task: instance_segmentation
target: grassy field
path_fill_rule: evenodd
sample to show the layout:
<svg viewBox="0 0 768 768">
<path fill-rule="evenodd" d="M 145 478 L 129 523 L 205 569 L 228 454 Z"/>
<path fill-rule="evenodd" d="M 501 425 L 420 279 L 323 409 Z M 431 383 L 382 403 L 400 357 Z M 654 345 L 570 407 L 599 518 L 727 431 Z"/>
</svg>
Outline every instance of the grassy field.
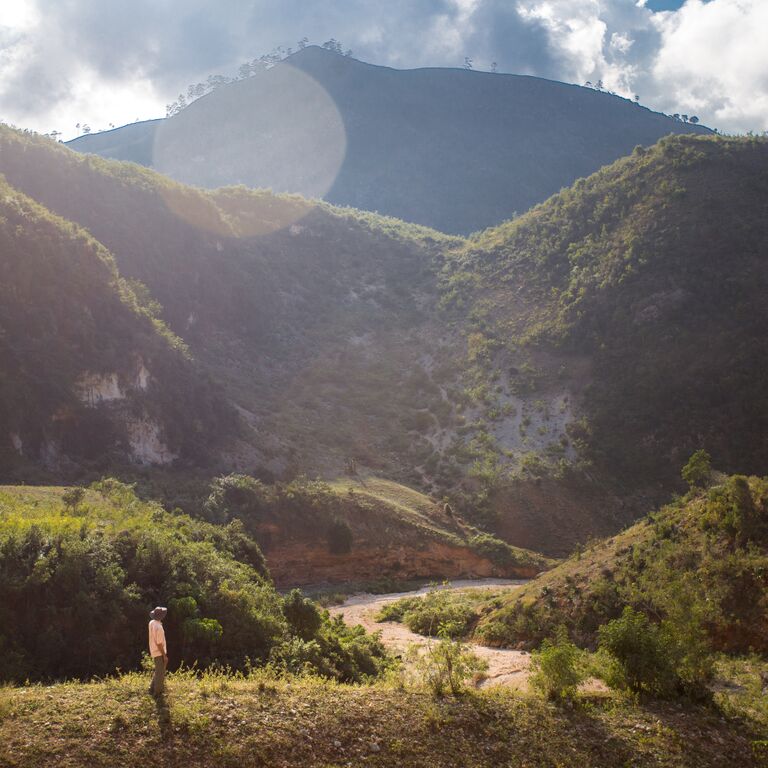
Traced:
<svg viewBox="0 0 768 768">
<path fill-rule="evenodd" d="M 190 674 L 170 675 L 166 700 L 158 705 L 146 693 L 147 675 L 136 674 L 87 684 L 73 683 L 0 689 L 0 764 L 5 768 L 89 768 L 93 766 L 265 766 L 316 766 L 324 768 L 365 765 L 397 768 L 502 766 L 563 767 L 688 766 L 722 768 L 766 765 L 760 727 L 756 719 L 747 719 L 737 703 L 710 707 L 664 703 L 640 705 L 611 695 L 579 700 L 572 709 L 560 709 L 535 698 L 498 690 L 437 699 L 417 690 L 403 690 L 392 684 L 355 687 L 328 683 L 317 679 L 277 679 L 258 672 L 247 679 L 208 674 L 199 679 Z"/>
</svg>

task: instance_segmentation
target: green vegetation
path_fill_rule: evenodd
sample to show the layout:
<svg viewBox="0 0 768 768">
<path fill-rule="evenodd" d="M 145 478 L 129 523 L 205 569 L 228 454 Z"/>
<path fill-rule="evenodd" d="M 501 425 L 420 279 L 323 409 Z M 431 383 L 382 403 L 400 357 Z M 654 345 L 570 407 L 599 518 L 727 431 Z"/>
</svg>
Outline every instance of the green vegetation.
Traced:
<svg viewBox="0 0 768 768">
<path fill-rule="evenodd" d="M 768 565 L 768 479 L 732 475 L 706 489 L 694 488 L 687 496 L 667 506 L 617 536 L 589 547 L 504 599 L 501 606 L 487 606 L 475 634 L 491 644 L 540 643 L 563 624 L 577 645 L 596 648 L 599 638 L 617 659 L 623 654 L 622 647 L 641 664 L 662 674 L 667 682 L 647 681 L 643 672 L 623 672 L 632 690 L 647 685 L 657 689 L 679 686 L 693 691 L 711 675 L 711 649 L 734 653 L 766 650 L 767 595 L 763 575 Z"/>
<path fill-rule="evenodd" d="M 669 468 L 703 445 L 720 468 L 759 471 L 764 465 L 764 353 L 766 317 L 761 250 L 764 231 L 766 144 L 761 138 L 669 137 L 582 180 L 521 217 L 465 241 L 384 217 L 237 186 L 210 192 L 183 186 L 146 169 L 70 152 L 48 140 L 1 128 L 0 168 L 14 189 L 47 207 L 39 213 L 88 236 L 121 275 L 120 291 L 166 344 L 152 352 L 143 341 L 133 345 L 150 371 L 150 391 L 131 392 L 125 407 L 85 408 L 73 395 L 73 384 L 83 372 L 116 373 L 122 385 L 136 361 L 114 337 L 116 313 L 101 312 L 92 339 L 74 335 L 65 356 L 42 345 L 40 359 L 53 359 L 54 382 L 31 403 L 22 394 L 38 392 L 48 377 L 15 332 L 3 380 L 13 440 L 4 437 L 0 465 L 9 479 L 35 479 L 19 465 L 35 463 L 42 449 L 54 480 L 59 465 L 90 480 L 111 469 L 129 442 L 113 411 L 139 409 L 156 424 L 168 451 L 203 473 L 212 442 L 229 465 L 247 466 L 264 481 L 289 481 L 304 473 L 337 476 L 347 464 L 446 497 L 462 518 L 515 542 L 520 528 L 503 520 L 520 503 L 549 516 L 548 500 L 535 491 L 542 483 L 589 486 L 564 514 L 561 552 L 583 533 L 599 534 L 634 517 L 638 509 L 622 503 L 632 489 L 650 489 L 659 499 L 681 481 Z M 74 282 L 62 290 L 79 301 L 53 303 L 34 293 L 2 326 L 41 323 L 43 303 L 64 307 L 57 328 L 92 327 L 77 309 L 98 290 Z M 501 566 L 519 557 L 498 543 L 478 540 L 475 546 Z M 64 430 L 73 440 L 43 440 Z M 53 280 L 43 263 L 38 272 Z"/>
<path fill-rule="evenodd" d="M 553 640 L 545 639 L 538 650 L 533 653 L 531 661 L 532 672 L 530 684 L 548 699 L 558 701 L 573 700 L 580 684 L 584 681 L 586 674 L 581 650 L 569 640 L 566 629 L 560 627 Z"/>
<path fill-rule="evenodd" d="M 450 638 L 456 638 L 465 636 L 477 615 L 469 603 L 466 595 L 437 589 L 429 591 L 424 597 L 406 597 L 385 605 L 379 612 L 376 621 L 397 621 L 405 623 L 411 631 L 427 636 L 435 636 L 444 635 Z"/>
<path fill-rule="evenodd" d="M 113 256 L 85 230 L 54 215 L 35 202 L 16 191 L 0 178 L 0 331 L 0 421 L 4 429 L 0 446 L 0 470 L 7 477 L 25 478 L 24 459 L 42 453 L 54 467 L 62 454 L 96 472 L 127 458 L 132 424 L 156 424 L 169 453 L 202 462 L 222 431 L 237 429 L 232 408 L 220 400 L 218 391 L 189 359 L 185 344 L 157 316 L 155 307 L 144 299 L 141 286 L 125 280 L 118 271 Z M 117 402 L 108 404 L 87 395 L 87 377 L 112 376 L 122 393 Z M 149 370 L 150 380 L 142 386 L 138 383 L 141 369 Z M 8 437 L 16 434 L 15 445 Z"/>
<path fill-rule="evenodd" d="M 422 651 L 412 647 L 415 667 L 427 689 L 438 698 L 449 692 L 456 695 L 466 691 L 466 685 L 469 681 L 478 682 L 489 666 L 463 643 L 455 638 L 460 632 L 460 628 L 448 621 L 443 623 L 437 633 L 438 639 L 430 644 Z"/>
<path fill-rule="evenodd" d="M 435 453 L 417 426 L 428 410 L 439 416 L 444 429 L 451 425 L 452 407 L 420 362 L 436 343 L 433 306 L 437 298 L 434 264 L 442 260 L 442 251 L 462 242 L 427 229 L 372 214 L 236 186 L 211 192 L 185 187 L 139 166 L 79 155 L 49 140 L 0 127 L 0 169 L 10 184 L 60 216 L 87 230 L 110 253 L 129 286 L 147 286 L 136 290 L 178 337 L 182 337 L 201 369 L 221 386 L 217 402 L 187 402 L 183 396 L 149 397 L 167 431 L 194 426 L 206 436 L 197 447 L 221 439 L 220 451 L 243 450 L 264 479 L 277 470 L 282 479 L 335 466 L 339 472 L 349 458 L 412 483 L 422 482 L 418 468 Z M 66 358 L 76 370 L 112 371 L 97 356 L 80 354 Z M 30 459 L 37 454 L 39 431 L 19 429 Z M 203 387 L 198 375 L 173 375 L 174 386 Z M 28 312 L 38 318 L 46 316 L 39 296 L 27 301 Z M 243 417 L 238 425 L 226 422 L 229 403 L 237 404 Z M 126 346 L 112 334 L 102 345 L 121 348 L 123 366 L 128 360 Z M 56 275 L 42 264 L 37 274 L 52 281 Z M 106 337 L 114 328 L 112 317 L 100 324 Z M 159 378 L 158 366 L 168 364 L 152 359 L 150 374 Z M 62 325 L 70 321 L 70 307 L 64 304 Z M 110 435 L 102 429 L 98 434 L 111 448 Z M 440 368 L 452 374 L 443 353 Z M 195 466 L 205 465 L 204 457 L 195 457 Z"/>
<path fill-rule="evenodd" d="M 705 451 L 700 449 L 693 454 L 682 470 L 681 475 L 684 481 L 692 488 L 705 486 L 711 478 L 711 456 Z"/>
<path fill-rule="evenodd" d="M 702 445 L 727 471 L 761 472 L 768 460 L 763 434 L 768 414 L 763 393 L 768 385 L 765 366 L 768 306 L 764 300 L 768 279 L 761 256 L 768 231 L 763 207 L 768 191 L 768 140 L 754 137 L 735 138 L 680 136 L 665 138 L 649 150 L 641 149 L 566 189 L 519 218 L 476 236 L 466 248 L 450 257 L 442 275 L 443 303 L 470 341 L 466 374 L 478 388 L 498 379 L 519 378 L 522 367 L 535 365 L 540 375 L 535 387 L 544 392 L 565 388 L 580 395 L 585 427 L 568 434 L 582 445 L 581 455 L 609 478 L 635 488 L 661 482 L 671 489 L 678 478 L 669 470 Z M 584 361 L 589 360 L 589 377 L 584 376 Z"/>
<path fill-rule="evenodd" d="M 612 663 L 609 667 L 606 678 L 610 686 L 638 693 L 646 691 L 656 695 L 668 695 L 673 689 L 676 679 L 674 664 L 673 636 L 662 627 L 651 622 L 647 616 L 627 606 L 620 617 L 609 622 L 599 628 L 599 648 L 609 656 Z"/>
<path fill-rule="evenodd" d="M 279 547 L 304 543 L 316 548 L 322 541 L 330 554 L 354 556 L 359 548 L 375 548 L 384 552 L 395 545 L 411 547 L 415 559 L 429 544 L 470 549 L 497 566 L 501 574 L 513 574 L 518 569 L 539 570 L 548 566 L 550 561 L 534 553 L 511 546 L 459 520 L 447 516 L 438 504 L 423 494 L 395 482 L 373 478 L 327 482 L 300 477 L 290 482 L 263 483 L 252 477 L 238 474 L 218 478 L 212 482 L 210 494 L 203 505 L 202 514 L 213 522 L 226 523 L 233 519 L 241 520 L 267 553 Z M 381 578 L 387 575 L 384 565 L 372 565 L 372 571 Z M 426 577 L 441 575 L 425 571 L 419 575 Z M 320 582 L 323 574 L 319 572 L 312 579 Z M 349 576 L 360 581 L 360 573 Z"/>
<path fill-rule="evenodd" d="M 147 610 L 159 603 L 170 607 L 166 627 L 173 665 L 216 665 L 238 669 L 269 662 L 277 668 L 298 671 L 307 669 L 334 679 L 356 681 L 380 674 L 389 662 L 379 641 L 359 628 L 349 628 L 294 592 L 283 599 L 272 586 L 262 554 L 239 521 L 215 525 L 164 511 L 158 503 L 139 501 L 131 487 L 110 478 L 94 484 L 85 492 L 53 488 L 2 488 L 0 498 L 0 680 L 15 681 L 88 677 L 137 668 L 146 645 Z"/>
</svg>

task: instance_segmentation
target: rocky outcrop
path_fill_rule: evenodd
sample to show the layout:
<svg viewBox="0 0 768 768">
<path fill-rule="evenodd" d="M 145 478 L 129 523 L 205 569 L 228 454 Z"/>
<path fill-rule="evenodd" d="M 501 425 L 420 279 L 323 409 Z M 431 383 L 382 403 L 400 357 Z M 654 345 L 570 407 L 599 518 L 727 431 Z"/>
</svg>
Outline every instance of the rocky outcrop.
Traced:
<svg viewBox="0 0 768 768">
<path fill-rule="evenodd" d="M 145 418 L 127 422 L 127 429 L 131 454 L 134 460 L 141 464 L 167 465 L 173 462 L 179 456 L 171 451 L 161 438 L 161 429 L 157 423 Z"/>
<path fill-rule="evenodd" d="M 83 374 L 76 384 L 76 388 L 79 399 L 86 405 L 90 407 L 95 407 L 103 403 L 118 401 L 125 399 L 125 392 L 121 386 L 117 373 L 97 374 L 88 372 Z"/>
</svg>

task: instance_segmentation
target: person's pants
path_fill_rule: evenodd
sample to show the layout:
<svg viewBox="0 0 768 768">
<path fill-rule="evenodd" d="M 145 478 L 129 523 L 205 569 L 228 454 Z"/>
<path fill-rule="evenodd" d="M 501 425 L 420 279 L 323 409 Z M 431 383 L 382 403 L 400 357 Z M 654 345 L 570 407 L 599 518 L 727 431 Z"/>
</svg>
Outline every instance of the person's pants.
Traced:
<svg viewBox="0 0 768 768">
<path fill-rule="evenodd" d="M 150 687 L 150 693 L 156 696 L 162 694 L 164 690 L 165 667 L 165 661 L 162 656 L 153 657 L 154 667 L 154 671 Z"/>
</svg>

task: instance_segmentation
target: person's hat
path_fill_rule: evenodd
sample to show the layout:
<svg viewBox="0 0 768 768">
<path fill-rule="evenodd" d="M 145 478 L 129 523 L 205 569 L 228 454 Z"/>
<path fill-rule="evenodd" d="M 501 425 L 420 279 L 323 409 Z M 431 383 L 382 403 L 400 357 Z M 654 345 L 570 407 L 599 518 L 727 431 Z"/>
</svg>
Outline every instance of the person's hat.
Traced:
<svg viewBox="0 0 768 768">
<path fill-rule="evenodd" d="M 167 613 L 167 608 L 159 606 L 153 609 L 150 613 L 150 617 L 155 620 L 163 620 Z"/>
</svg>

